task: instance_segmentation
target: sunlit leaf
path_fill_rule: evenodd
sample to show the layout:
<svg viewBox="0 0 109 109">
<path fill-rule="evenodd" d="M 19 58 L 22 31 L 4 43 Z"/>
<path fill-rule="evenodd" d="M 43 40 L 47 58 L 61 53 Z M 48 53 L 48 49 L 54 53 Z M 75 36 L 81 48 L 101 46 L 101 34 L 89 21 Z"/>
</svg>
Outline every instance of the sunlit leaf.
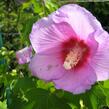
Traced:
<svg viewBox="0 0 109 109">
<path fill-rule="evenodd" d="M 0 109 L 7 109 L 7 106 L 6 101 L 1 102 L 0 100 Z"/>
<path fill-rule="evenodd" d="M 105 88 L 109 88 L 109 80 L 106 81 L 105 80 L 103 85 Z"/>
</svg>

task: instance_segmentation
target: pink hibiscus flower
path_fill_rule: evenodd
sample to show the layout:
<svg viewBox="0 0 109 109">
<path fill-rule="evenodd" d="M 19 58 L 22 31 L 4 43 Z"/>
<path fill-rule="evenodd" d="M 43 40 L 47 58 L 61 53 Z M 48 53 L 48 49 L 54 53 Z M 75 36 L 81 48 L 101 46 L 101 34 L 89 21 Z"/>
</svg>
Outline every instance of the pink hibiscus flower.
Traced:
<svg viewBox="0 0 109 109">
<path fill-rule="evenodd" d="M 20 50 L 17 52 L 16 53 L 16 57 L 18 61 L 19 64 L 24 64 L 30 62 L 32 55 L 32 46 L 28 47 L 23 48 L 25 49 Z"/>
<path fill-rule="evenodd" d="M 104 80 L 109 79 L 109 54 L 108 56 L 109 50 L 109 34 L 104 30 L 103 29 L 101 25 L 95 17 L 88 11 L 86 9 L 75 4 L 69 4 L 64 6 L 63 6 L 59 9 L 51 14 L 47 17 L 43 18 L 34 24 L 30 35 L 30 39 L 32 46 L 36 53 L 35 55 L 30 62 L 29 67 L 33 75 L 37 77 L 46 81 L 53 81 L 57 89 L 62 89 L 73 93 L 76 94 L 82 93 L 91 88 L 91 84 L 92 86 L 96 81 L 100 81 Z"/>
</svg>

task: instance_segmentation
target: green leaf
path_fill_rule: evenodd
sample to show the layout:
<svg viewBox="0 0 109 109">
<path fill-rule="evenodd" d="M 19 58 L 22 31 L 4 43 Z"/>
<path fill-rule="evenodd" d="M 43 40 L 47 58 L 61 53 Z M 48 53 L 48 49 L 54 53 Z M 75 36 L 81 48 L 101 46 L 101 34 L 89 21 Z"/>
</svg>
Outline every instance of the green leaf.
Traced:
<svg viewBox="0 0 109 109">
<path fill-rule="evenodd" d="M 98 109 L 102 106 L 105 105 L 106 105 L 106 94 L 104 88 L 103 88 L 101 83 L 94 85 L 91 91 L 91 92 L 93 95 L 94 97 L 92 98 L 96 100 L 91 100 L 95 102 L 93 105 L 95 107 L 96 105 Z"/>
<path fill-rule="evenodd" d="M 71 109 L 71 108 L 67 103 L 66 101 L 65 103 L 65 100 L 59 98 L 55 95 L 50 93 L 50 92 L 43 89 L 34 88 L 34 89 L 29 90 L 25 93 L 24 94 L 24 95 L 27 100 L 28 101 L 26 101 L 20 97 L 22 95 L 17 95 L 15 91 L 12 98 L 13 103 L 12 101 L 12 104 L 10 105 L 10 109 L 16 109 L 14 108 L 19 109 L 51 109 L 52 106 L 52 109 Z M 16 106 L 17 104 L 17 108 Z"/>
<path fill-rule="evenodd" d="M 56 10 L 57 8 L 58 10 L 58 6 L 57 3 L 53 3 L 53 2 L 47 0 L 45 3 L 45 5 L 50 12 L 52 12 Z"/>
<path fill-rule="evenodd" d="M 83 109 L 98 109 L 102 106 L 106 106 L 106 102 L 108 105 L 108 100 L 109 100 L 107 96 L 109 96 L 109 90 L 104 89 L 101 85 L 101 83 L 97 84 L 95 84 L 90 90 L 82 94 L 76 95 L 74 95 L 70 93 L 66 92 L 64 93 L 64 97 L 62 98 L 66 99 L 66 101 L 70 103 L 72 107 L 72 108 L 76 109 L 75 108 L 79 109 L 83 108 L 81 109 L 85 108 Z M 82 103 L 79 102 L 82 101 Z"/>
<path fill-rule="evenodd" d="M 90 94 L 89 95 L 90 102 L 91 104 L 93 109 L 97 109 L 98 105 L 97 101 L 97 97 L 92 93 Z M 86 99 L 86 101 L 87 101 L 87 100 Z"/>
<path fill-rule="evenodd" d="M 26 93 L 26 97 L 31 101 L 35 101 L 35 104 L 33 109 L 51 109 L 52 106 L 52 109 L 71 109 L 71 107 L 66 103 L 68 102 L 66 102 L 62 99 L 57 97 L 56 95 L 52 94 L 48 91 L 41 89 L 37 89 L 39 88 L 35 89 L 36 88 L 33 89 L 32 89 Z"/>
<path fill-rule="evenodd" d="M 16 109 L 14 108 L 19 109 L 24 109 L 24 106 L 26 106 L 28 100 L 25 96 L 26 91 L 30 90 L 31 89 L 36 87 L 35 84 L 35 82 L 31 79 L 33 78 L 25 77 L 23 78 L 19 78 L 16 82 L 13 87 L 13 90 L 12 90 L 9 88 L 7 88 L 7 98 L 8 108 L 11 109 Z M 32 104 L 28 104 L 29 107 L 32 107 Z M 17 108 L 16 106 L 17 104 Z"/>
<path fill-rule="evenodd" d="M 0 32 L 0 48 L 3 46 L 2 35 Z"/>
<path fill-rule="evenodd" d="M 51 82 L 46 82 L 43 80 L 38 80 L 37 83 L 37 88 L 48 89 L 46 90 L 53 88 L 54 88 L 54 84 Z"/>
<path fill-rule="evenodd" d="M 109 88 L 109 80 L 106 81 L 105 80 L 103 85 L 105 88 Z"/>
<path fill-rule="evenodd" d="M 35 101 L 30 101 L 32 102 L 29 102 L 25 105 L 24 105 L 22 109 L 33 109 L 34 105 L 35 105 Z"/>
<path fill-rule="evenodd" d="M 25 92 L 31 89 L 31 88 L 35 88 L 36 86 L 35 87 L 35 83 L 31 78 L 27 77 L 23 77 L 25 78 L 19 78 L 16 82 L 15 87 L 14 85 L 14 90 L 15 92 L 19 92 L 21 90 Z"/>
<path fill-rule="evenodd" d="M 37 2 L 36 0 L 32 0 L 34 7 L 34 11 L 35 13 L 39 13 L 39 15 L 42 11 L 43 13 L 43 6 L 42 8 L 41 3 Z"/>
<path fill-rule="evenodd" d="M 106 104 L 109 108 L 109 88 L 103 88 L 104 93 L 105 93 L 106 100 Z"/>
<path fill-rule="evenodd" d="M 69 103 L 72 107 L 73 109 L 73 107 L 77 107 L 77 109 L 80 109 L 80 103 L 79 105 L 80 99 L 80 95 L 73 95 L 73 94 L 68 92 L 64 92 L 63 98 L 66 99 L 67 103 L 68 101 Z"/>
<path fill-rule="evenodd" d="M 0 100 L 0 109 L 7 109 L 6 101 L 1 102 Z"/>
<path fill-rule="evenodd" d="M 0 49 L 3 45 L 2 33 L 0 33 Z M 5 64 L 5 62 L 4 58 L 0 57 L 0 65 L 3 64 Z"/>
<path fill-rule="evenodd" d="M 51 109 L 52 106 L 52 109 L 71 109 L 71 108 L 64 99 L 57 97 L 55 94 L 51 93 L 49 93 L 51 92 L 43 89 L 37 88 L 36 89 L 36 85 L 35 82 L 30 78 L 26 77 L 24 78 L 18 79 L 17 82 L 16 82 L 11 95 L 10 97 L 11 99 L 11 104 L 9 105 L 9 109 L 16 109 L 14 108 L 19 109 Z M 52 85 L 53 84 L 50 84 L 50 88 Z M 17 107 L 15 106 L 18 105 Z"/>
<path fill-rule="evenodd" d="M 106 104 L 109 108 L 109 96 L 107 96 L 106 99 Z"/>
<path fill-rule="evenodd" d="M 31 17 L 33 18 L 30 18 L 25 21 L 25 25 L 23 26 L 22 35 L 21 34 L 22 38 L 21 36 L 22 42 L 22 43 L 26 41 L 29 42 L 29 35 L 31 31 L 33 23 L 36 22 L 37 18 L 35 17 Z"/>
</svg>

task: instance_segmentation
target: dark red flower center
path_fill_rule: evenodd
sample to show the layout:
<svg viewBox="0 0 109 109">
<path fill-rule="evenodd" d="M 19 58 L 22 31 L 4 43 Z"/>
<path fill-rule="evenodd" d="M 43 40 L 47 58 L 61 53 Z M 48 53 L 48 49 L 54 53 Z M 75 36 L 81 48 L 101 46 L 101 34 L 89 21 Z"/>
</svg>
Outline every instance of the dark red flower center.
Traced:
<svg viewBox="0 0 109 109">
<path fill-rule="evenodd" d="M 90 50 L 87 44 L 82 40 L 81 40 L 74 38 L 75 39 L 70 39 L 65 42 L 62 43 L 62 55 L 63 67 L 67 70 L 69 70 L 75 68 L 82 67 L 80 66 L 84 65 L 85 62 L 87 62 L 90 52 Z"/>
</svg>

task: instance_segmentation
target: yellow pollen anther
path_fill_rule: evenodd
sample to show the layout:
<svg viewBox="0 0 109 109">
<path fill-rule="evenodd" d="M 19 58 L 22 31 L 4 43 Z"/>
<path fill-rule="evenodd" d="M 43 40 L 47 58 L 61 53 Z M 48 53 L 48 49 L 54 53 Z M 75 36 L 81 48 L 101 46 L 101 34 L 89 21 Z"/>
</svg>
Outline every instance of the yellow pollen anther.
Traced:
<svg viewBox="0 0 109 109">
<path fill-rule="evenodd" d="M 78 63 L 82 57 L 82 50 L 79 46 L 75 46 L 67 55 L 66 57 L 63 65 L 66 70 L 69 70 L 78 64 Z"/>
</svg>

